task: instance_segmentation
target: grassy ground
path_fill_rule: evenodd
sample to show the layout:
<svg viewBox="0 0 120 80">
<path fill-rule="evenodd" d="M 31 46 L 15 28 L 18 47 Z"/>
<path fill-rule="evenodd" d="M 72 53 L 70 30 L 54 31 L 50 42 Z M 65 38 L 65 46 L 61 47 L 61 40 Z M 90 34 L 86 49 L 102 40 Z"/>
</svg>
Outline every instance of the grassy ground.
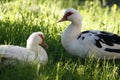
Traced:
<svg viewBox="0 0 120 80">
<path fill-rule="evenodd" d="M 115 4 L 111 7 L 101 7 L 99 0 L 91 1 L 87 0 L 83 1 L 75 0 L 8 0 L 4 1 L 1 1 L 0 4 L 0 44 L 10 44 L 14 45 L 25 46 L 26 44 L 26 40 L 31 33 L 37 31 L 42 31 L 45 35 L 45 39 L 47 44 L 48 42 L 49 48 L 45 50 L 48 52 L 49 59 L 48 63 L 44 66 L 39 65 L 30 65 L 27 63 L 23 65 L 19 63 L 15 66 L 8 66 L 4 67 L 0 63 L 0 80 L 119 80 L 120 78 L 120 60 L 114 60 L 108 61 L 104 60 L 104 61 L 100 63 L 99 60 L 94 60 L 91 58 L 82 59 L 78 57 L 73 56 L 67 53 L 63 48 L 61 44 L 61 34 L 69 23 L 70 22 L 61 23 L 57 23 L 58 20 L 63 16 L 63 12 L 64 12 L 66 8 L 71 7 L 78 9 L 83 17 L 83 26 L 82 31 L 91 29 L 93 30 L 97 29 L 98 30 L 103 30 L 119 34 L 120 26 L 119 28 L 120 22 L 120 8 L 116 5 Z"/>
</svg>

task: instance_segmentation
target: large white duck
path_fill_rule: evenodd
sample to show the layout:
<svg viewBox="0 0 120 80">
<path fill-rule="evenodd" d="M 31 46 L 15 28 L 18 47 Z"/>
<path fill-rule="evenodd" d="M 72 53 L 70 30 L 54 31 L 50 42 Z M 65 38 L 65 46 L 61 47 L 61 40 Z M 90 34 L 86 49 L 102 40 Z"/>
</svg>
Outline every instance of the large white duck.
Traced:
<svg viewBox="0 0 120 80">
<path fill-rule="evenodd" d="M 47 60 L 48 62 L 48 57 L 46 51 L 38 44 L 41 44 L 47 47 L 47 45 L 44 40 L 44 36 L 42 32 L 35 32 L 31 34 L 27 40 L 27 44 L 26 48 L 24 47 L 9 45 L 1 45 L 0 48 L 0 53 L 1 59 L 5 59 L 5 62 L 9 63 L 8 59 L 9 60 L 11 60 L 10 62 L 11 64 L 11 61 L 15 59 L 16 60 L 25 61 L 38 63 L 39 62 L 43 64 L 46 64 Z"/>
<path fill-rule="evenodd" d="M 103 59 L 105 57 L 106 59 L 119 58 L 120 58 L 120 36 L 117 35 L 109 32 L 95 30 L 91 30 L 82 32 L 80 32 L 82 25 L 82 18 L 78 11 L 72 8 L 68 8 L 65 12 L 63 18 L 58 22 L 66 21 L 70 21 L 71 23 L 66 29 L 63 33 L 62 36 L 62 44 L 66 51 L 67 50 L 70 54 L 78 56 L 82 58 L 84 58 L 89 55 L 94 54 L 95 58 L 98 58 Z"/>
</svg>

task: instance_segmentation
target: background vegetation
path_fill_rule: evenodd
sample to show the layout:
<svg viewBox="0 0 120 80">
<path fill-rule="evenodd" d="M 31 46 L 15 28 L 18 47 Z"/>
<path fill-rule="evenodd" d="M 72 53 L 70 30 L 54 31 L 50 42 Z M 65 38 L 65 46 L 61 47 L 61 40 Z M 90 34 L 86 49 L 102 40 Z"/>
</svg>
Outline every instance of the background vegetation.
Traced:
<svg viewBox="0 0 120 80">
<path fill-rule="evenodd" d="M 43 66 L 39 65 L 40 64 L 34 65 L 30 65 L 27 63 L 23 65 L 19 63 L 15 66 L 10 65 L 10 66 L 3 67 L 2 63 L 1 65 L 0 63 L 0 80 L 119 80 L 120 78 L 120 60 L 115 60 L 107 61 L 105 60 L 101 62 L 98 61 L 100 60 L 94 60 L 91 58 L 82 59 L 71 55 L 64 50 L 61 44 L 61 35 L 62 33 L 69 23 L 70 22 L 58 23 L 56 22 L 61 18 L 62 18 L 64 12 L 67 8 L 72 7 L 80 11 L 80 12 L 83 17 L 83 25 L 82 31 L 89 30 L 102 30 L 112 32 L 118 34 L 120 34 L 120 26 L 119 28 L 120 22 L 120 11 L 119 4 L 112 3 L 110 6 L 108 3 L 111 3 L 107 0 L 55 0 L 1 0 L 0 3 L 0 44 L 9 44 L 13 45 L 26 46 L 26 40 L 28 37 L 32 32 L 41 31 L 44 33 L 46 43 L 48 43 L 49 47 L 48 49 L 45 48 L 48 54 L 49 58 L 49 60 L 47 64 Z"/>
</svg>

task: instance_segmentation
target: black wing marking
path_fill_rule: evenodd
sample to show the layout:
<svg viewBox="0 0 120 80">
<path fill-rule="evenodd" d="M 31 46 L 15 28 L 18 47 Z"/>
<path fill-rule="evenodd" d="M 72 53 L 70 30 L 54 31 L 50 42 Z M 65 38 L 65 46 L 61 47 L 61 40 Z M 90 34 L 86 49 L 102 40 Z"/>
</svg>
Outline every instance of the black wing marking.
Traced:
<svg viewBox="0 0 120 80">
<path fill-rule="evenodd" d="M 83 32 L 76 38 L 79 39 L 81 38 L 83 40 L 87 37 L 88 37 L 88 36 L 82 36 L 84 34 L 88 34 L 89 35 L 90 38 L 90 35 L 91 37 L 93 33 L 94 35 L 98 33 L 91 31 L 85 31 Z M 100 39 L 93 39 L 95 40 L 95 44 L 98 48 L 102 48 L 102 45 L 100 43 Z"/>
<path fill-rule="evenodd" d="M 81 33 L 77 38 L 78 40 L 80 38 L 82 34 L 89 33 L 91 31 L 85 31 Z"/>
<path fill-rule="evenodd" d="M 120 44 L 120 36 L 119 36 L 115 34 L 110 33 L 102 31 L 100 31 L 100 34 L 96 34 L 96 36 L 98 36 L 100 41 L 105 44 L 109 45 L 110 46 L 114 46 L 114 44 Z"/>
<path fill-rule="evenodd" d="M 103 39 L 103 43 L 104 43 L 110 46 L 114 46 L 114 44 L 119 44 L 120 46 L 120 36 L 119 36 L 115 34 L 110 33 L 102 31 L 101 30 L 101 34 L 96 35 L 99 36 L 100 39 Z M 120 53 L 120 49 L 109 48 L 105 48 L 104 50 L 109 52 L 113 52 Z"/>
<path fill-rule="evenodd" d="M 120 53 L 120 49 L 117 49 L 105 48 L 105 51 L 112 52 Z"/>
<path fill-rule="evenodd" d="M 86 31 L 81 34 L 90 33 L 91 33 L 95 35 L 95 36 L 99 38 L 95 38 L 96 44 L 99 44 L 101 42 L 105 44 L 110 46 L 114 46 L 114 44 L 120 44 L 120 36 L 119 36 L 115 34 L 103 31 Z M 98 46 L 97 45 L 97 47 L 98 47 Z"/>
<path fill-rule="evenodd" d="M 106 46 L 105 51 L 112 52 L 120 53 L 120 49 L 115 49 L 111 48 L 114 46 L 114 44 L 116 44 L 120 45 L 120 36 L 119 36 L 116 34 L 111 33 L 103 31 L 85 31 L 83 32 L 79 35 L 77 39 L 84 37 L 80 35 L 84 34 L 88 34 L 87 33 L 94 35 L 96 38 L 93 37 L 95 41 L 95 43 L 94 43 L 96 47 L 101 48 L 102 48 L 102 43 L 107 45 L 112 47 L 110 48 L 107 48 Z M 91 36 L 90 34 L 89 36 Z M 87 35 L 87 37 L 88 37 L 88 36 Z"/>
<path fill-rule="evenodd" d="M 95 39 L 96 43 L 95 44 L 98 48 L 102 48 L 102 46 L 100 42 L 100 41 Z"/>
</svg>

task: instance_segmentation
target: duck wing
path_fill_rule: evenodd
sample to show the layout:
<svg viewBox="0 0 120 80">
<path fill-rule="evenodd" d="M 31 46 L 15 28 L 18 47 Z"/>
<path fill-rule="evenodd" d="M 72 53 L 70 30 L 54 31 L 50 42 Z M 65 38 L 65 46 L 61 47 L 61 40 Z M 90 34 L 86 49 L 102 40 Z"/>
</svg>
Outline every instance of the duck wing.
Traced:
<svg viewBox="0 0 120 80">
<path fill-rule="evenodd" d="M 120 53 L 120 36 L 119 35 L 108 32 L 102 31 L 97 31 L 93 30 L 91 31 L 85 31 L 80 34 L 77 39 L 81 39 L 80 38 L 83 40 L 86 38 L 90 41 L 98 48 L 104 48 L 105 51 L 110 52 Z"/>
</svg>

